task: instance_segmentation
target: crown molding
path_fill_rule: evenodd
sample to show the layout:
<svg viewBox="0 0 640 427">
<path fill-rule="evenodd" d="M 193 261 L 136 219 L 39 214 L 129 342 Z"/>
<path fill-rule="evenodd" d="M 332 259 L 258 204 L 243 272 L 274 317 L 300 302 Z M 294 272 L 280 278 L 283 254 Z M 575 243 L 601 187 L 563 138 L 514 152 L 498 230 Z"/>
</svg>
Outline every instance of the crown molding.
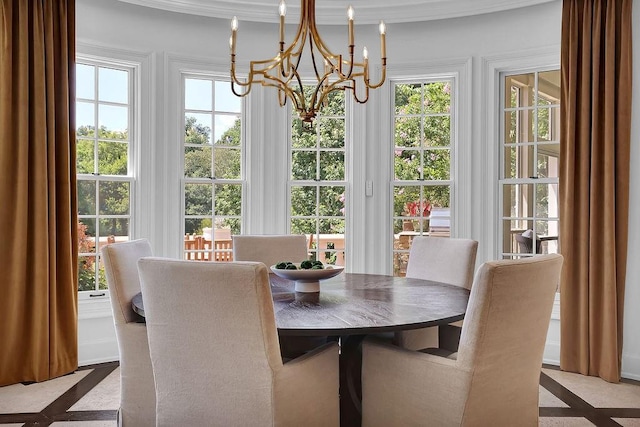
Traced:
<svg viewBox="0 0 640 427">
<path fill-rule="evenodd" d="M 396 23 L 419 22 L 484 14 L 526 7 L 559 0 L 400 0 L 396 2 L 385 0 L 352 0 L 351 3 L 356 11 L 356 24 L 377 24 L 381 18 L 388 23 Z M 274 0 L 118 0 L 122 2 L 174 12 L 228 19 L 235 16 L 244 21 L 275 23 L 279 22 L 277 13 L 278 1 Z M 321 0 L 316 5 L 317 23 L 321 25 L 339 25 L 346 24 L 346 3 L 342 0 Z M 300 7 L 297 0 L 289 0 L 287 6 L 287 23 L 298 23 Z"/>
</svg>

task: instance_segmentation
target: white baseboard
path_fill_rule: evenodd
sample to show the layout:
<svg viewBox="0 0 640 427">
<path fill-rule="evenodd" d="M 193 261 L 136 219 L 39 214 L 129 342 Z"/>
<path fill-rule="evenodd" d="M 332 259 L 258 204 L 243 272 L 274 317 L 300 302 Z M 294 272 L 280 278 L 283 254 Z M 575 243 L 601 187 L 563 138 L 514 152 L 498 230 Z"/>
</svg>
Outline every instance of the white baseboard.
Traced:
<svg viewBox="0 0 640 427">
<path fill-rule="evenodd" d="M 622 362 L 622 377 L 625 378 L 640 381 L 640 356 L 632 355 L 625 355 L 623 351 Z"/>
<path fill-rule="evenodd" d="M 78 347 L 78 362 L 79 366 L 82 366 L 119 360 L 118 345 L 115 339 L 104 338 L 102 339 L 97 339 L 80 343 Z"/>
</svg>

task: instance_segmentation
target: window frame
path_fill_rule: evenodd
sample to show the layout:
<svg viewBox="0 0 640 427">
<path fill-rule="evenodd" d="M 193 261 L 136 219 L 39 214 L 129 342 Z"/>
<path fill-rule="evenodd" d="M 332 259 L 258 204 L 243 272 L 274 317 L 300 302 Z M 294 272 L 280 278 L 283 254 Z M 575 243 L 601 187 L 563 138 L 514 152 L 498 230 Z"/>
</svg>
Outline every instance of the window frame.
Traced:
<svg viewBox="0 0 640 427">
<path fill-rule="evenodd" d="M 421 212 L 418 216 L 402 216 L 395 215 L 395 192 L 397 187 L 419 187 L 420 201 L 424 201 L 424 192 L 427 187 L 449 186 L 449 213 L 448 217 L 449 225 L 449 238 L 456 234 L 456 218 L 455 211 L 457 202 L 456 191 L 456 184 L 459 140 L 458 129 L 460 111 L 459 106 L 460 77 L 459 73 L 432 73 L 424 75 L 406 78 L 390 79 L 390 100 L 389 104 L 390 118 L 390 172 L 389 206 L 391 254 L 391 275 L 402 275 L 402 264 L 406 270 L 410 248 L 410 240 L 407 248 L 395 248 L 396 244 L 399 240 L 395 233 L 395 223 L 413 217 L 413 222 L 418 221 L 419 226 L 417 235 L 425 235 L 424 220 L 430 220 L 431 216 L 423 216 Z M 449 128 L 449 145 L 445 147 L 436 147 L 426 148 L 421 144 L 411 150 L 419 152 L 421 156 L 419 173 L 420 178 L 412 180 L 397 180 L 395 173 L 395 151 L 400 148 L 396 146 L 395 135 L 395 123 L 398 116 L 395 110 L 396 86 L 404 84 L 420 84 L 422 88 L 430 83 L 449 82 L 451 94 L 448 115 L 450 119 Z M 438 150 L 443 149 L 449 149 L 449 179 L 445 180 L 425 179 L 423 167 L 424 154 L 433 149 Z M 444 116 L 442 113 L 424 113 L 424 109 L 421 109 L 421 114 L 410 114 L 406 117 L 413 116 L 420 117 L 421 126 L 420 133 L 421 141 L 424 136 L 424 128 L 423 121 L 424 117 Z M 421 93 L 421 102 L 424 103 L 424 89 Z"/>
<path fill-rule="evenodd" d="M 537 171 L 538 154 L 548 155 L 549 161 L 552 157 L 549 151 L 545 152 L 544 147 L 552 145 L 559 147 L 559 127 L 553 126 L 553 120 L 549 119 L 550 140 L 539 140 L 538 135 L 539 111 L 547 109 L 551 118 L 551 113 L 559 114 L 560 106 L 560 99 L 555 103 L 540 105 L 537 99 L 541 98 L 550 101 L 554 100 L 550 94 L 546 94 L 539 86 L 539 75 L 546 72 L 559 71 L 559 66 L 548 66 L 519 69 L 515 68 L 499 72 L 499 101 L 498 105 L 499 117 L 498 152 L 499 156 L 498 183 L 498 242 L 502 242 L 497 247 L 500 258 L 514 258 L 538 256 L 536 244 L 532 246 L 532 253 L 523 253 L 516 249 L 517 245 L 513 231 L 528 229 L 528 224 L 533 223 L 535 237 L 537 223 L 542 221 L 555 224 L 557 238 L 559 240 L 559 215 L 542 217 L 537 215 L 537 185 L 556 186 L 556 193 L 559 188 L 559 176 L 553 177 L 541 177 L 537 176 L 521 177 L 519 171 L 528 160 L 529 155 L 533 157 Z M 527 127 L 536 129 L 536 135 L 530 141 L 506 143 L 506 112 L 532 111 L 533 123 Z M 523 75 L 534 74 L 534 99 L 528 104 L 524 105 L 520 102 L 514 107 L 506 107 L 506 79 L 511 76 Z M 513 148 L 517 150 L 528 147 L 532 147 L 532 153 L 526 153 L 526 156 L 517 156 L 515 177 L 506 177 L 506 148 Z M 516 214 L 508 216 L 504 214 L 505 204 L 505 188 L 511 185 L 516 186 Z M 525 212 L 524 200 L 526 196 L 521 193 L 521 188 L 527 185 L 532 185 L 532 216 Z M 511 230 L 511 252 L 504 252 L 506 241 L 505 226 L 506 221 L 516 222 L 517 228 Z M 516 133 L 520 133 L 522 127 L 520 121 L 516 120 Z M 559 151 L 555 161 L 556 171 L 559 164 Z M 557 253 L 557 239 L 554 245 Z M 521 93 L 524 85 L 517 90 Z"/>
<path fill-rule="evenodd" d="M 344 91 L 344 115 L 327 115 L 320 111 L 315 119 L 316 125 L 322 120 L 330 120 L 335 119 L 344 121 L 344 144 L 342 148 L 322 148 L 320 141 L 320 131 L 316 126 L 315 146 L 311 148 L 293 148 L 293 121 L 299 119 L 296 112 L 288 107 L 288 126 L 286 150 L 287 159 L 286 200 L 286 225 L 288 232 L 291 233 L 294 219 L 311 220 L 316 221 L 316 231 L 311 238 L 308 234 L 308 247 L 310 256 L 317 260 L 318 252 L 323 252 L 331 257 L 335 255 L 336 265 L 348 266 L 349 260 L 350 226 L 349 203 L 351 191 L 351 159 L 353 148 L 352 136 L 350 130 L 352 99 L 348 91 Z M 344 204 L 342 216 L 320 215 L 317 208 L 322 187 L 344 187 Z M 306 215 L 292 216 L 292 192 L 294 187 L 316 187 L 316 207 L 314 215 Z M 320 156 L 321 152 L 342 152 L 344 156 L 344 175 L 342 180 L 321 180 L 320 175 Z M 294 180 L 292 175 L 293 154 L 295 152 L 316 152 L 316 178 L 311 180 Z M 342 247 L 335 247 L 335 242 L 321 237 L 322 233 L 319 232 L 319 221 L 333 219 L 341 219 L 344 223 Z M 334 248 L 325 248 L 321 249 L 312 247 L 315 242 L 325 241 L 329 244 L 333 244 Z M 320 260 L 325 262 L 325 256 Z"/>
<path fill-rule="evenodd" d="M 95 182 L 95 198 L 96 204 L 94 214 L 78 214 L 78 224 L 83 219 L 95 220 L 96 235 L 92 238 L 100 240 L 99 222 L 101 218 L 128 219 L 128 231 L 127 240 L 131 240 L 135 236 L 136 226 L 135 222 L 138 179 L 139 175 L 139 168 L 138 155 L 140 142 L 138 105 L 139 77 L 139 64 L 134 64 L 129 61 L 88 55 L 78 54 L 76 58 L 76 65 L 86 65 L 94 67 L 94 90 L 93 99 L 76 97 L 75 103 L 82 102 L 94 104 L 94 122 L 96 127 L 93 137 L 82 137 L 83 140 L 92 140 L 94 145 L 94 173 L 76 173 L 77 182 Z M 102 175 L 98 172 L 99 162 L 99 154 L 98 145 L 101 140 L 98 130 L 99 124 L 99 105 L 126 105 L 128 109 L 127 119 L 128 123 L 127 133 L 128 137 L 126 142 L 117 142 L 127 144 L 127 175 Z M 99 201 L 99 184 L 106 182 L 129 182 L 129 214 L 117 215 L 100 214 Z M 98 97 L 100 68 L 114 69 L 127 72 L 127 104 L 105 101 L 101 102 Z M 96 268 L 95 273 L 95 288 L 91 290 L 78 290 L 79 300 L 108 296 L 107 288 L 100 289 L 100 271 L 103 270 L 102 256 L 99 249 L 94 247 L 95 252 L 79 252 L 78 257 L 95 257 Z"/>
<path fill-rule="evenodd" d="M 217 219 L 237 219 L 240 223 L 240 235 L 245 228 L 247 189 L 247 153 L 246 128 L 247 124 L 246 103 L 246 98 L 240 98 L 240 111 L 236 113 L 229 111 L 216 109 L 215 100 L 215 90 L 216 83 L 230 83 L 229 76 L 225 76 L 218 73 L 200 72 L 181 70 L 179 76 L 180 117 L 179 122 L 180 126 L 179 130 L 180 162 L 179 168 L 180 178 L 180 220 L 179 233 L 181 245 L 179 251 L 180 259 L 212 259 L 231 260 L 232 250 L 230 246 L 220 248 L 216 247 L 215 226 Z M 210 111 L 198 110 L 198 114 L 209 114 L 212 119 L 211 137 L 210 146 L 212 151 L 211 162 L 211 170 L 212 176 L 208 178 L 189 177 L 185 176 L 185 148 L 189 146 L 185 141 L 186 114 L 190 111 L 197 111 L 185 108 L 186 94 L 186 79 L 206 80 L 211 81 L 212 85 L 211 99 L 212 107 Z M 231 179 L 215 177 L 215 119 L 216 114 L 227 115 L 238 115 L 241 121 L 240 128 L 240 177 Z M 187 184 L 212 184 L 211 215 L 186 215 L 186 188 Z M 185 242 L 187 237 L 185 223 L 188 218 L 199 219 L 211 219 L 212 224 L 211 241 L 211 247 L 204 249 L 187 250 Z M 216 186 L 225 184 L 232 185 L 240 185 L 241 198 L 239 215 L 218 215 L 215 210 L 216 200 Z M 216 148 L 233 149 L 220 146 Z"/>
</svg>

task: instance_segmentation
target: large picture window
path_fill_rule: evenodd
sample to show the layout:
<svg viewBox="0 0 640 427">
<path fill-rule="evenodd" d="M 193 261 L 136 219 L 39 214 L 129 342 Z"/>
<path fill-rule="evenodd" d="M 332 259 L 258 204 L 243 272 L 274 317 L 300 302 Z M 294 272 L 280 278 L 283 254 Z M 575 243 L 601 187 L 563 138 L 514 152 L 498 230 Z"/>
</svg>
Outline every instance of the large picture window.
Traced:
<svg viewBox="0 0 640 427">
<path fill-rule="evenodd" d="M 330 264 L 345 265 L 345 232 L 346 228 L 345 211 L 347 200 L 346 169 L 347 142 L 346 137 L 345 99 L 344 92 L 334 92 L 329 95 L 327 104 L 322 108 L 317 117 L 311 125 L 304 123 L 293 112 L 290 156 L 291 172 L 289 185 L 290 197 L 290 233 L 295 234 L 307 234 L 311 257 Z"/>
<path fill-rule="evenodd" d="M 441 79 L 398 83 L 393 84 L 394 102 L 393 131 L 394 135 L 393 154 L 393 267 L 394 275 L 405 275 L 412 240 L 415 236 L 422 235 L 449 237 L 451 232 L 451 205 L 453 128 L 453 79 Z"/>
<path fill-rule="evenodd" d="M 560 70 L 551 70 L 518 74 L 503 75 L 502 100 L 502 164 L 500 181 L 502 213 L 501 222 L 502 257 L 514 258 L 544 253 L 556 253 L 558 238 L 558 176 L 559 156 Z"/>
<path fill-rule="evenodd" d="M 78 270 L 78 291 L 99 291 L 107 288 L 106 279 L 100 257 L 100 248 L 105 244 L 129 240 L 132 234 L 131 225 L 134 185 L 133 146 L 135 142 L 133 127 L 133 70 L 129 67 L 79 59 L 76 68 L 76 107 L 78 214 L 79 263 Z"/>
<path fill-rule="evenodd" d="M 184 216 L 184 255 L 186 259 L 201 260 L 232 261 L 231 235 L 241 233 L 243 186 L 242 112 L 242 101 L 231 92 L 229 82 L 206 77 L 194 76 L 183 76 L 184 108 L 184 130 L 182 143 L 184 148 L 183 166 L 184 174 L 183 184 Z"/>
</svg>

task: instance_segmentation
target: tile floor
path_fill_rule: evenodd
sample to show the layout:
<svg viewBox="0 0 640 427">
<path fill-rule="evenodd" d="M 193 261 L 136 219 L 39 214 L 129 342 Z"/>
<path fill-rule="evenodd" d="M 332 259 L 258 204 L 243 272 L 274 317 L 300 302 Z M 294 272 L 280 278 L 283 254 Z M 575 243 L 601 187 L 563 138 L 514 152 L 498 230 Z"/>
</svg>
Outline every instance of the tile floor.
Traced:
<svg viewBox="0 0 640 427">
<path fill-rule="evenodd" d="M 0 387 L 0 426 L 105 427 L 116 427 L 116 413 L 119 402 L 119 369 L 116 362 L 84 367 L 72 374 L 42 383 L 22 384 Z M 546 365 L 542 370 L 540 393 L 540 426 L 565 426 L 569 427 L 594 426 L 609 426 L 640 427 L 640 382 L 627 380 L 619 384 L 610 384 L 598 378 L 563 372 Z"/>
</svg>

